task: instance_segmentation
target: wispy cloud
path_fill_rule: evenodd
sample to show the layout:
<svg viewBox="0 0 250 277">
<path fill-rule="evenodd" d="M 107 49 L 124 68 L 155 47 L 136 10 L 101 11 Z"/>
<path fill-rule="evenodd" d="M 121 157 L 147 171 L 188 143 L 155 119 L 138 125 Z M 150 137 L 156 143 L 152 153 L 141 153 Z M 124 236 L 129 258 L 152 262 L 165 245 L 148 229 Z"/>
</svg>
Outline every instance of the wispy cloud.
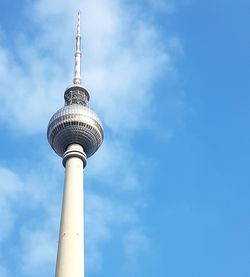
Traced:
<svg viewBox="0 0 250 277">
<path fill-rule="evenodd" d="M 57 192 L 57 187 L 55 175 L 58 172 L 50 167 L 50 177 L 51 181 L 46 180 L 38 172 L 34 173 L 34 169 L 26 174 L 26 176 L 21 176 L 6 168 L 0 168 L 0 180 L 6 180 L 1 185 L 1 211 L 0 218 L 2 223 L 0 227 L 1 234 L 6 234 L 1 239 L 0 244 L 12 239 L 12 232 L 15 227 L 15 245 L 14 249 L 10 249 L 5 255 L 11 254 L 18 270 L 25 276 L 33 276 L 35 272 L 40 272 L 35 276 L 44 276 L 44 274 L 50 274 L 54 270 L 56 255 L 58 237 L 60 200 Z M 92 193 L 87 193 L 85 197 L 86 201 L 85 221 L 86 235 L 86 266 L 87 270 L 94 271 L 102 269 L 102 249 L 108 242 L 112 241 L 114 233 L 124 232 L 132 227 L 136 229 L 140 224 L 137 212 L 137 205 L 130 202 L 129 205 L 119 200 L 114 201 L 109 197 Z M 24 214 L 26 219 L 22 220 Z M 45 166 L 42 171 L 46 169 Z"/>
<path fill-rule="evenodd" d="M 0 276 L 3 277 L 10 277 L 10 275 L 7 269 L 4 267 L 0 265 Z"/>
<path fill-rule="evenodd" d="M 7 239 L 11 233 L 14 227 L 15 217 L 16 219 L 16 214 L 14 210 L 15 208 L 13 204 L 17 199 L 17 194 L 18 196 L 23 188 L 22 184 L 18 178 L 13 172 L 6 168 L 0 168 L 0 181 L 1 179 L 0 186 L 0 219 L 1 223 L 0 230 L 1 230 L 0 234 L 0 242 Z"/>
<path fill-rule="evenodd" d="M 109 186 L 111 188 L 116 191 L 132 190 L 137 189 L 140 185 L 139 177 L 140 163 L 140 158 L 135 156 L 130 146 L 126 143 L 119 139 L 115 140 L 106 139 L 96 158 L 89 161 L 88 171 L 92 179 L 97 180 L 100 184 Z"/>
<path fill-rule="evenodd" d="M 57 245 L 57 239 L 55 233 L 55 226 L 51 225 L 43 229 L 34 230 L 32 229 L 25 229 L 25 228 L 21 230 L 21 241 L 22 243 L 20 247 L 20 252 L 21 256 L 19 261 L 21 270 L 27 276 L 34 276 L 34 272 L 38 272 L 35 276 L 43 276 L 51 273 L 51 269 L 53 268 L 55 264 Z"/>
<path fill-rule="evenodd" d="M 29 135 L 45 132 L 49 118 L 63 103 L 63 91 L 72 80 L 73 62 L 75 19 L 76 10 L 81 9 L 83 16 L 83 56 L 84 82 L 91 92 L 91 103 L 103 120 L 108 136 L 96 157 L 90 160 L 87 170 L 92 181 L 109 185 L 111 195 L 119 190 L 130 194 L 141 186 L 139 173 L 143 163 L 140 153 L 134 158 L 131 142 L 132 133 L 143 128 L 151 128 L 153 110 L 152 106 L 157 92 L 153 90 L 153 84 L 158 77 L 167 74 L 173 70 L 172 57 L 176 52 L 182 52 L 182 47 L 177 37 L 165 39 L 157 28 L 146 16 L 139 13 L 134 4 L 129 5 L 123 1 L 105 0 L 70 1 L 62 0 L 38 0 L 27 6 L 27 12 L 30 16 L 29 20 L 37 31 L 37 35 L 29 36 L 20 31 L 14 49 L 7 49 L 0 39 L 0 77 L 1 87 L 0 98 L 1 104 L 0 121 L 8 123 L 13 129 Z M 8 217 L 4 225 L 0 227 L 5 229 L 7 235 L 0 239 L 4 240 L 11 234 L 18 212 L 16 205 L 17 199 L 12 197 L 22 192 L 22 199 L 18 201 L 36 224 L 23 223 L 18 230 L 20 247 L 23 257 L 18 260 L 24 274 L 29 275 L 53 263 L 55 251 L 55 239 L 59 214 L 59 200 L 55 193 L 58 189 L 57 169 L 49 171 L 51 180 L 42 177 L 41 167 L 36 167 L 30 172 L 18 175 L 5 167 L 0 172 L 0 180 L 6 180 L 0 187 L 0 204 L 5 212 L 0 214 L 1 218 Z M 102 246 L 111 240 L 117 226 L 127 226 L 123 232 L 125 252 L 129 262 L 138 257 L 139 249 L 149 248 L 149 241 L 141 229 L 136 206 L 129 207 L 121 200 L 114 201 L 111 197 L 91 193 L 86 196 L 87 267 L 91 270 L 102 267 Z M 42 241 L 39 247 L 35 246 L 37 240 Z M 39 224 L 35 219 L 39 213 Z M 43 162 L 47 162 L 46 157 L 42 157 Z"/>
<path fill-rule="evenodd" d="M 15 264 L 15 271 L 19 268 L 27 274 L 31 273 L 32 277 L 37 268 L 42 269 L 43 265 L 54 260 L 55 256 L 50 254 L 55 252 L 57 230 L 59 209 L 58 204 L 58 200 L 55 193 L 56 186 L 50 186 L 49 182 L 44 182 L 45 178 L 32 170 L 24 175 L 19 175 L 13 171 L 5 167 L 0 167 L 0 209 L 0 221 L 1 219 L 0 233 L 5 235 L 0 236 L 0 243 L 2 247 L 8 242 L 10 247 L 6 250 L 5 259 L 11 254 L 11 259 Z"/>
<path fill-rule="evenodd" d="M 2 119 L 7 120 L 24 130 L 31 132 L 44 131 L 50 115 L 59 107 L 58 103 L 62 103 L 63 90 L 70 80 L 71 69 L 68 65 L 73 63 L 73 49 L 74 11 L 74 7 L 82 8 L 83 12 L 84 52 L 83 58 L 84 66 L 88 68 L 84 73 L 84 81 L 91 90 L 92 101 L 107 126 L 118 133 L 124 132 L 128 129 L 146 127 L 145 111 L 155 96 L 149 92 L 153 81 L 163 70 L 167 70 L 171 63 L 170 54 L 166 50 L 159 33 L 154 26 L 135 13 L 128 15 L 129 5 L 125 8 L 123 3 L 109 0 L 102 1 L 96 0 L 94 1 L 85 1 L 84 5 L 76 1 L 72 3 L 65 1 L 59 5 L 53 4 L 46 1 L 36 1 L 32 9 L 32 19 L 41 29 L 39 36 L 34 38 L 26 37 L 25 34 L 19 35 L 19 42 L 14 51 L 21 63 L 14 59 L 12 54 L 0 42 L 0 50 L 2 65 L 0 69 L 2 74 L 0 78 L 4 92 L 9 90 L 13 93 L 1 93 L 0 97 L 3 104 L 3 108 L 0 115 Z M 63 37 L 58 30 L 57 25 L 64 30 Z M 10 83 L 11 76 L 16 79 Z M 149 109 L 147 113 L 150 116 Z"/>
<path fill-rule="evenodd" d="M 172 14 L 176 12 L 179 6 L 186 5 L 191 4 L 189 3 L 193 0 L 147 0 L 151 7 L 158 12 Z"/>
<path fill-rule="evenodd" d="M 102 250 L 116 235 L 121 236 L 125 233 L 126 240 L 130 233 L 131 232 L 126 233 L 126 229 L 127 230 L 133 226 L 136 230 L 140 226 L 140 222 L 138 218 L 136 206 L 131 204 L 129 205 L 120 201 L 114 201 L 107 197 L 100 196 L 95 194 L 87 194 L 86 201 L 86 217 L 85 221 L 86 233 L 86 258 L 87 266 L 88 270 L 99 270 L 102 266 Z M 147 241 L 146 235 L 140 232 L 141 238 L 144 237 Z M 130 242 L 133 243 L 131 240 L 125 246 L 126 250 Z M 139 233 L 137 237 L 139 241 Z M 134 247 L 136 247 L 136 243 Z"/>
<path fill-rule="evenodd" d="M 127 265 L 129 269 L 135 267 L 141 260 L 142 255 L 149 254 L 150 246 L 150 240 L 145 234 L 145 233 L 139 230 L 135 229 L 136 230 L 130 229 L 124 236 L 123 241 L 125 252 L 125 257 L 126 265 Z"/>
</svg>

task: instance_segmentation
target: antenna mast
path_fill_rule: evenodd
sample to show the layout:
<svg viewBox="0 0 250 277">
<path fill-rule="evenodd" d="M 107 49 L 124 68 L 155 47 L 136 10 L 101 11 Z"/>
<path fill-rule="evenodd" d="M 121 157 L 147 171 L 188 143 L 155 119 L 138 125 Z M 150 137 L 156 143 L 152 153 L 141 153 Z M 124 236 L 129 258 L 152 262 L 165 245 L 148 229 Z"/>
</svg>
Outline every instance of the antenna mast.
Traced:
<svg viewBox="0 0 250 277">
<path fill-rule="evenodd" d="M 81 42 L 80 25 L 80 11 L 78 11 L 77 22 L 77 27 L 76 44 L 75 61 L 74 76 L 73 83 L 77 85 L 80 85 L 81 83 Z"/>
</svg>

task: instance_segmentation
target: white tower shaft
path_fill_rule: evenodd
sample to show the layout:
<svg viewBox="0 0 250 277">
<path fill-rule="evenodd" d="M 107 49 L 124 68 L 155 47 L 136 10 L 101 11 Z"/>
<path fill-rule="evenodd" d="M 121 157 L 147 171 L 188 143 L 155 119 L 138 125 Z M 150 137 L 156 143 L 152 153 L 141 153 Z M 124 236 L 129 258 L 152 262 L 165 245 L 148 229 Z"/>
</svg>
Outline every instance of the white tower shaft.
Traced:
<svg viewBox="0 0 250 277">
<path fill-rule="evenodd" d="M 58 249 L 56 271 L 56 277 L 84 277 L 84 209 L 83 211 L 84 204 L 83 173 L 83 169 L 86 164 L 86 156 L 81 145 L 75 144 L 71 144 L 67 149 L 64 155 L 63 162 L 65 169 L 64 193 L 62 206 L 61 219 L 59 242 Z"/>
</svg>

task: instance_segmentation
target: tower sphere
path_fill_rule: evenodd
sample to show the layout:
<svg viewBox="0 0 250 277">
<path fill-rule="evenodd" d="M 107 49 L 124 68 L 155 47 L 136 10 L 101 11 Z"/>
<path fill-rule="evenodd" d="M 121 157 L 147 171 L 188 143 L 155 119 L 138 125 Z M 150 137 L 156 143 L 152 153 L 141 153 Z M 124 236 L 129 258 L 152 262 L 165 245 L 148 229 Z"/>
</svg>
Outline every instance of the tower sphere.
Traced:
<svg viewBox="0 0 250 277">
<path fill-rule="evenodd" d="M 101 122 L 95 112 L 91 110 L 88 106 L 89 95 L 86 89 L 79 85 L 73 85 L 66 89 L 64 96 L 65 100 L 65 106 L 56 112 L 49 121 L 47 133 L 48 140 L 51 146 L 58 155 L 62 157 L 67 148 L 71 144 L 80 144 L 83 148 L 88 158 L 95 153 L 102 143 L 103 139 L 103 130 Z"/>
</svg>

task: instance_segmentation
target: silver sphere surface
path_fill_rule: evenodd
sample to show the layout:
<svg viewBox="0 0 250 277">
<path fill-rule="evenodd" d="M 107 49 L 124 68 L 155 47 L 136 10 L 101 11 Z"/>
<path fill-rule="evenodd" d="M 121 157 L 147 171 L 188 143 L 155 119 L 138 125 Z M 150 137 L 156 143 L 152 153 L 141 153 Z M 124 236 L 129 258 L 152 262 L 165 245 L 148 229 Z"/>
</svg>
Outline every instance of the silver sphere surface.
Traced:
<svg viewBox="0 0 250 277">
<path fill-rule="evenodd" d="M 54 114 L 49 122 L 48 126 L 47 135 L 48 140 L 51 146 L 58 155 L 62 157 L 67 148 L 71 144 L 80 144 L 83 148 L 88 158 L 95 153 L 98 149 L 102 143 L 104 134 L 102 125 L 100 120 L 94 111 L 93 111 L 86 105 L 77 104 L 73 103 L 74 104 L 66 105 L 60 109 Z"/>
</svg>

